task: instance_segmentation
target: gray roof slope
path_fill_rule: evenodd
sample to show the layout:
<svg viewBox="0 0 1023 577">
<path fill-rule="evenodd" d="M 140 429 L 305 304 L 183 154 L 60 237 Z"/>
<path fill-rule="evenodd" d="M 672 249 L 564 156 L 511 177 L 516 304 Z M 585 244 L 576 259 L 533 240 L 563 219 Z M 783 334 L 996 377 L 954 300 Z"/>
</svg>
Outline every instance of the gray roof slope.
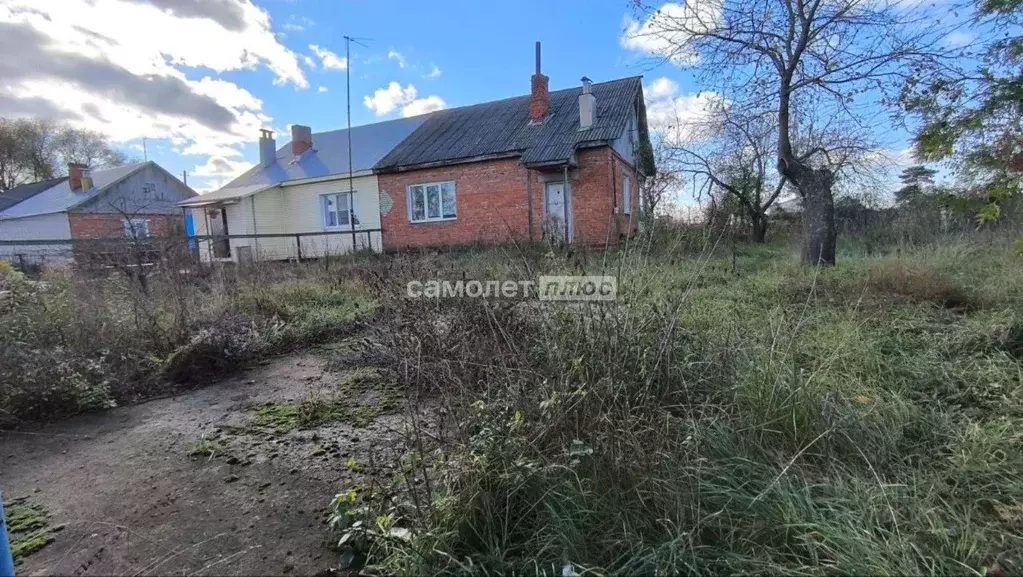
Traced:
<svg viewBox="0 0 1023 577">
<path fill-rule="evenodd" d="M 296 158 L 292 153 L 290 142 L 276 151 L 276 163 L 266 167 L 256 165 L 222 188 L 246 187 L 256 185 L 272 185 L 287 181 L 346 174 L 349 170 L 347 129 L 312 134 L 313 149 Z M 417 116 L 352 127 L 352 172 L 369 170 L 395 146 L 416 130 L 430 115 Z"/>
<path fill-rule="evenodd" d="M 61 177 L 32 183 L 23 184 L 10 189 L 0 194 L 0 212 L 5 210 L 54 186 L 62 181 L 67 179 L 67 177 Z"/>
<path fill-rule="evenodd" d="M 436 112 L 399 145 L 376 164 L 375 169 L 381 171 L 393 170 L 406 166 L 456 161 L 488 156 L 521 154 L 520 162 L 529 166 L 567 161 L 577 148 L 608 142 L 621 136 L 642 88 L 640 76 L 592 84 L 597 106 L 595 123 L 589 130 L 579 131 L 578 100 L 582 87 L 549 92 L 550 116 L 544 124 L 535 125 L 529 123 L 529 94 L 511 98 Z"/>
<path fill-rule="evenodd" d="M 86 192 L 81 191 L 75 192 L 71 190 L 67 178 L 62 179 L 54 185 L 31 197 L 0 212 L 0 219 L 8 219 L 63 212 L 89 200 L 99 195 L 109 186 L 123 179 L 144 167 L 149 162 L 139 162 L 106 169 L 92 170 L 93 188 Z"/>
</svg>

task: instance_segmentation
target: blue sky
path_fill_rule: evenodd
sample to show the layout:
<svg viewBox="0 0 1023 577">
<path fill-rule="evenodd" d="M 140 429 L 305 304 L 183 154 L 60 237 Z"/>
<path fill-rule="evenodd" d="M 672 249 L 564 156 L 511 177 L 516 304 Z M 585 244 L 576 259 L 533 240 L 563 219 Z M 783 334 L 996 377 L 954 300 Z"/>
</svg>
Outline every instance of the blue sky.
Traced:
<svg viewBox="0 0 1023 577">
<path fill-rule="evenodd" d="M 0 116 L 44 115 L 105 132 L 134 156 L 142 157 L 142 137 L 146 137 L 146 155 L 177 175 L 188 170 L 190 186 L 209 191 L 227 182 L 256 161 L 259 127 L 274 128 L 279 145 L 289 141 L 288 125 L 307 124 L 316 132 L 345 126 L 344 34 L 360 37 L 366 46 L 352 45 L 351 67 L 352 123 L 357 125 L 445 107 L 452 107 L 528 93 L 533 66 L 533 42 L 543 42 L 543 69 L 553 89 L 577 86 L 583 74 L 597 81 L 643 74 L 651 120 L 680 109 L 683 117 L 699 109 L 701 98 L 692 74 L 671 64 L 658 64 L 641 50 L 623 48 L 622 33 L 632 12 L 627 0 L 589 1 L 444 2 L 313 0 L 0 0 L 0 50 L 21 55 L 0 68 Z M 906 148 L 906 135 L 881 126 L 893 155 Z"/>
</svg>

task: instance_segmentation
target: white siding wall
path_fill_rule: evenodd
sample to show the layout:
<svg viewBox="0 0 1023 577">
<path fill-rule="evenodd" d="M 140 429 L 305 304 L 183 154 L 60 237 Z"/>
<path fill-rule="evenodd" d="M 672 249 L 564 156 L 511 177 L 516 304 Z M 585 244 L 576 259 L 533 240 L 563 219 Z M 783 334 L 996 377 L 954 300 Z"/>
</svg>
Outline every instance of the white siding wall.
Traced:
<svg viewBox="0 0 1023 577">
<path fill-rule="evenodd" d="M 321 195 L 346 191 L 349 187 L 348 179 L 344 177 L 332 180 L 282 188 L 284 218 L 288 233 L 325 231 L 321 210 Z M 373 175 L 354 178 L 352 184 L 355 191 L 355 210 L 361 225 L 355 229 L 380 229 L 379 191 L 377 177 Z M 301 237 L 303 258 L 312 256 L 319 257 L 328 254 L 339 254 L 349 251 L 352 246 L 352 235 L 350 230 L 339 230 L 337 234 Z M 370 233 L 367 241 L 367 233 L 355 234 L 355 246 L 359 249 L 368 248 L 367 242 L 371 242 L 373 250 L 380 252 L 382 248 L 382 240 L 379 232 Z"/>
<path fill-rule="evenodd" d="M 288 230 L 285 218 L 282 198 L 284 191 L 278 187 L 249 197 L 245 203 L 250 213 L 250 220 L 255 214 L 255 234 L 286 234 L 293 231 Z M 296 242 L 293 238 L 279 237 L 277 238 L 266 238 L 252 239 L 253 253 L 260 260 L 280 260 L 296 258 Z"/>
<path fill-rule="evenodd" d="M 229 234 L 277 234 L 316 233 L 325 231 L 321 209 L 321 195 L 348 191 L 348 179 L 343 177 L 327 181 L 271 189 L 243 199 L 237 203 L 226 206 Z M 375 175 L 353 178 L 356 212 L 361 226 L 356 227 L 355 244 L 357 249 L 369 248 L 368 242 L 376 252 L 382 251 L 382 238 L 380 232 L 366 233 L 359 230 L 380 229 L 380 214 L 378 181 Z M 231 259 L 237 261 L 239 247 L 251 247 L 254 258 L 261 260 L 281 260 L 297 258 L 297 244 L 293 236 L 279 238 L 231 239 Z M 330 235 L 301 236 L 301 253 L 303 258 L 342 254 L 350 251 L 353 243 L 351 231 L 346 228 Z M 192 211 L 196 235 L 207 235 L 205 208 Z M 201 259 L 208 262 L 211 254 L 207 242 L 202 242 L 199 251 Z"/>
<path fill-rule="evenodd" d="M 62 240 L 71 238 L 69 222 L 66 213 L 56 213 L 8 220 L 0 220 L 0 240 Z M 60 245 L 26 245 L 0 246 L 0 258 L 18 262 L 19 256 L 27 262 L 36 263 L 65 264 L 72 260 L 71 244 Z"/>
</svg>

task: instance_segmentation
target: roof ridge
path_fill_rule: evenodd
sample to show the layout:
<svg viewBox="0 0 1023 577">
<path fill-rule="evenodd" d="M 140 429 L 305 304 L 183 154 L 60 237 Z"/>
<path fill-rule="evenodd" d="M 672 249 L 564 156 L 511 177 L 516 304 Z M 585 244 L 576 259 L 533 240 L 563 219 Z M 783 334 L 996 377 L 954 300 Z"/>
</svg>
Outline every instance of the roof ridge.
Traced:
<svg viewBox="0 0 1023 577">
<path fill-rule="evenodd" d="M 357 128 L 369 126 L 376 126 L 388 123 L 402 121 L 413 118 L 435 114 L 439 112 L 445 112 L 478 106 L 487 105 L 531 96 L 531 94 L 527 93 L 497 99 L 479 102 L 448 108 L 413 116 L 398 118 L 363 124 L 351 127 L 353 130 Z M 591 83 L 593 87 L 629 80 L 642 79 L 643 75 L 635 75 L 598 82 Z M 549 91 L 549 95 L 575 90 L 581 90 L 581 85 L 570 87 Z M 348 128 L 339 128 L 337 129 L 312 133 L 312 136 L 344 131 Z M 285 148 L 286 144 L 279 148 Z"/>
<path fill-rule="evenodd" d="M 446 108 L 436 112 L 445 112 L 478 106 L 487 105 L 523 98 L 531 97 L 531 93 L 527 93 L 514 96 L 481 102 L 459 106 L 458 107 Z M 643 75 L 635 75 L 599 82 L 592 82 L 592 87 L 630 80 L 641 79 Z M 581 90 L 582 85 L 572 87 L 564 88 L 547 92 L 550 95 L 568 92 L 568 91 Z"/>
</svg>

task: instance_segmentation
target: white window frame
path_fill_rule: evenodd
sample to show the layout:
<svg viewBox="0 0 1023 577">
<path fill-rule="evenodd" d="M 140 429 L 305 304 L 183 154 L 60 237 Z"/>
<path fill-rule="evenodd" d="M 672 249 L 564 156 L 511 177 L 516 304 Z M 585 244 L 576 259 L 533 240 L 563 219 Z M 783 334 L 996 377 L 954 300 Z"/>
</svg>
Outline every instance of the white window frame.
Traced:
<svg viewBox="0 0 1023 577">
<path fill-rule="evenodd" d="M 406 192 L 407 215 L 410 223 L 416 224 L 436 222 L 444 222 L 457 220 L 458 211 L 457 204 L 457 187 L 454 180 L 448 180 L 446 181 L 419 183 L 408 185 Z M 426 190 L 428 186 L 437 186 L 440 193 L 440 216 L 436 217 L 432 217 L 428 216 L 428 199 L 426 196 Z M 450 184 L 454 198 L 454 216 L 444 216 L 444 210 L 442 185 Z M 413 189 L 421 187 L 423 196 L 424 218 L 420 219 L 414 219 L 414 214 Z"/>
<path fill-rule="evenodd" d="M 319 208 L 321 215 L 321 223 L 324 230 L 357 230 L 362 227 L 360 219 L 355 208 L 355 196 L 357 190 L 326 193 L 319 195 Z M 348 205 L 349 222 L 342 224 L 339 219 L 337 225 L 328 225 L 328 218 L 327 201 L 329 197 L 334 197 L 335 206 L 339 206 L 339 198 L 347 195 Z M 354 227 L 351 225 L 353 217 L 355 221 Z M 339 211 L 334 211 L 339 215 L 344 212 Z"/>
<path fill-rule="evenodd" d="M 131 218 L 122 220 L 124 238 L 137 240 L 151 237 L 150 236 L 150 219 Z M 143 234 L 139 234 L 140 230 Z"/>
<path fill-rule="evenodd" d="M 631 214 L 631 180 L 629 174 L 624 174 L 623 177 L 623 214 L 627 215 Z"/>
</svg>

